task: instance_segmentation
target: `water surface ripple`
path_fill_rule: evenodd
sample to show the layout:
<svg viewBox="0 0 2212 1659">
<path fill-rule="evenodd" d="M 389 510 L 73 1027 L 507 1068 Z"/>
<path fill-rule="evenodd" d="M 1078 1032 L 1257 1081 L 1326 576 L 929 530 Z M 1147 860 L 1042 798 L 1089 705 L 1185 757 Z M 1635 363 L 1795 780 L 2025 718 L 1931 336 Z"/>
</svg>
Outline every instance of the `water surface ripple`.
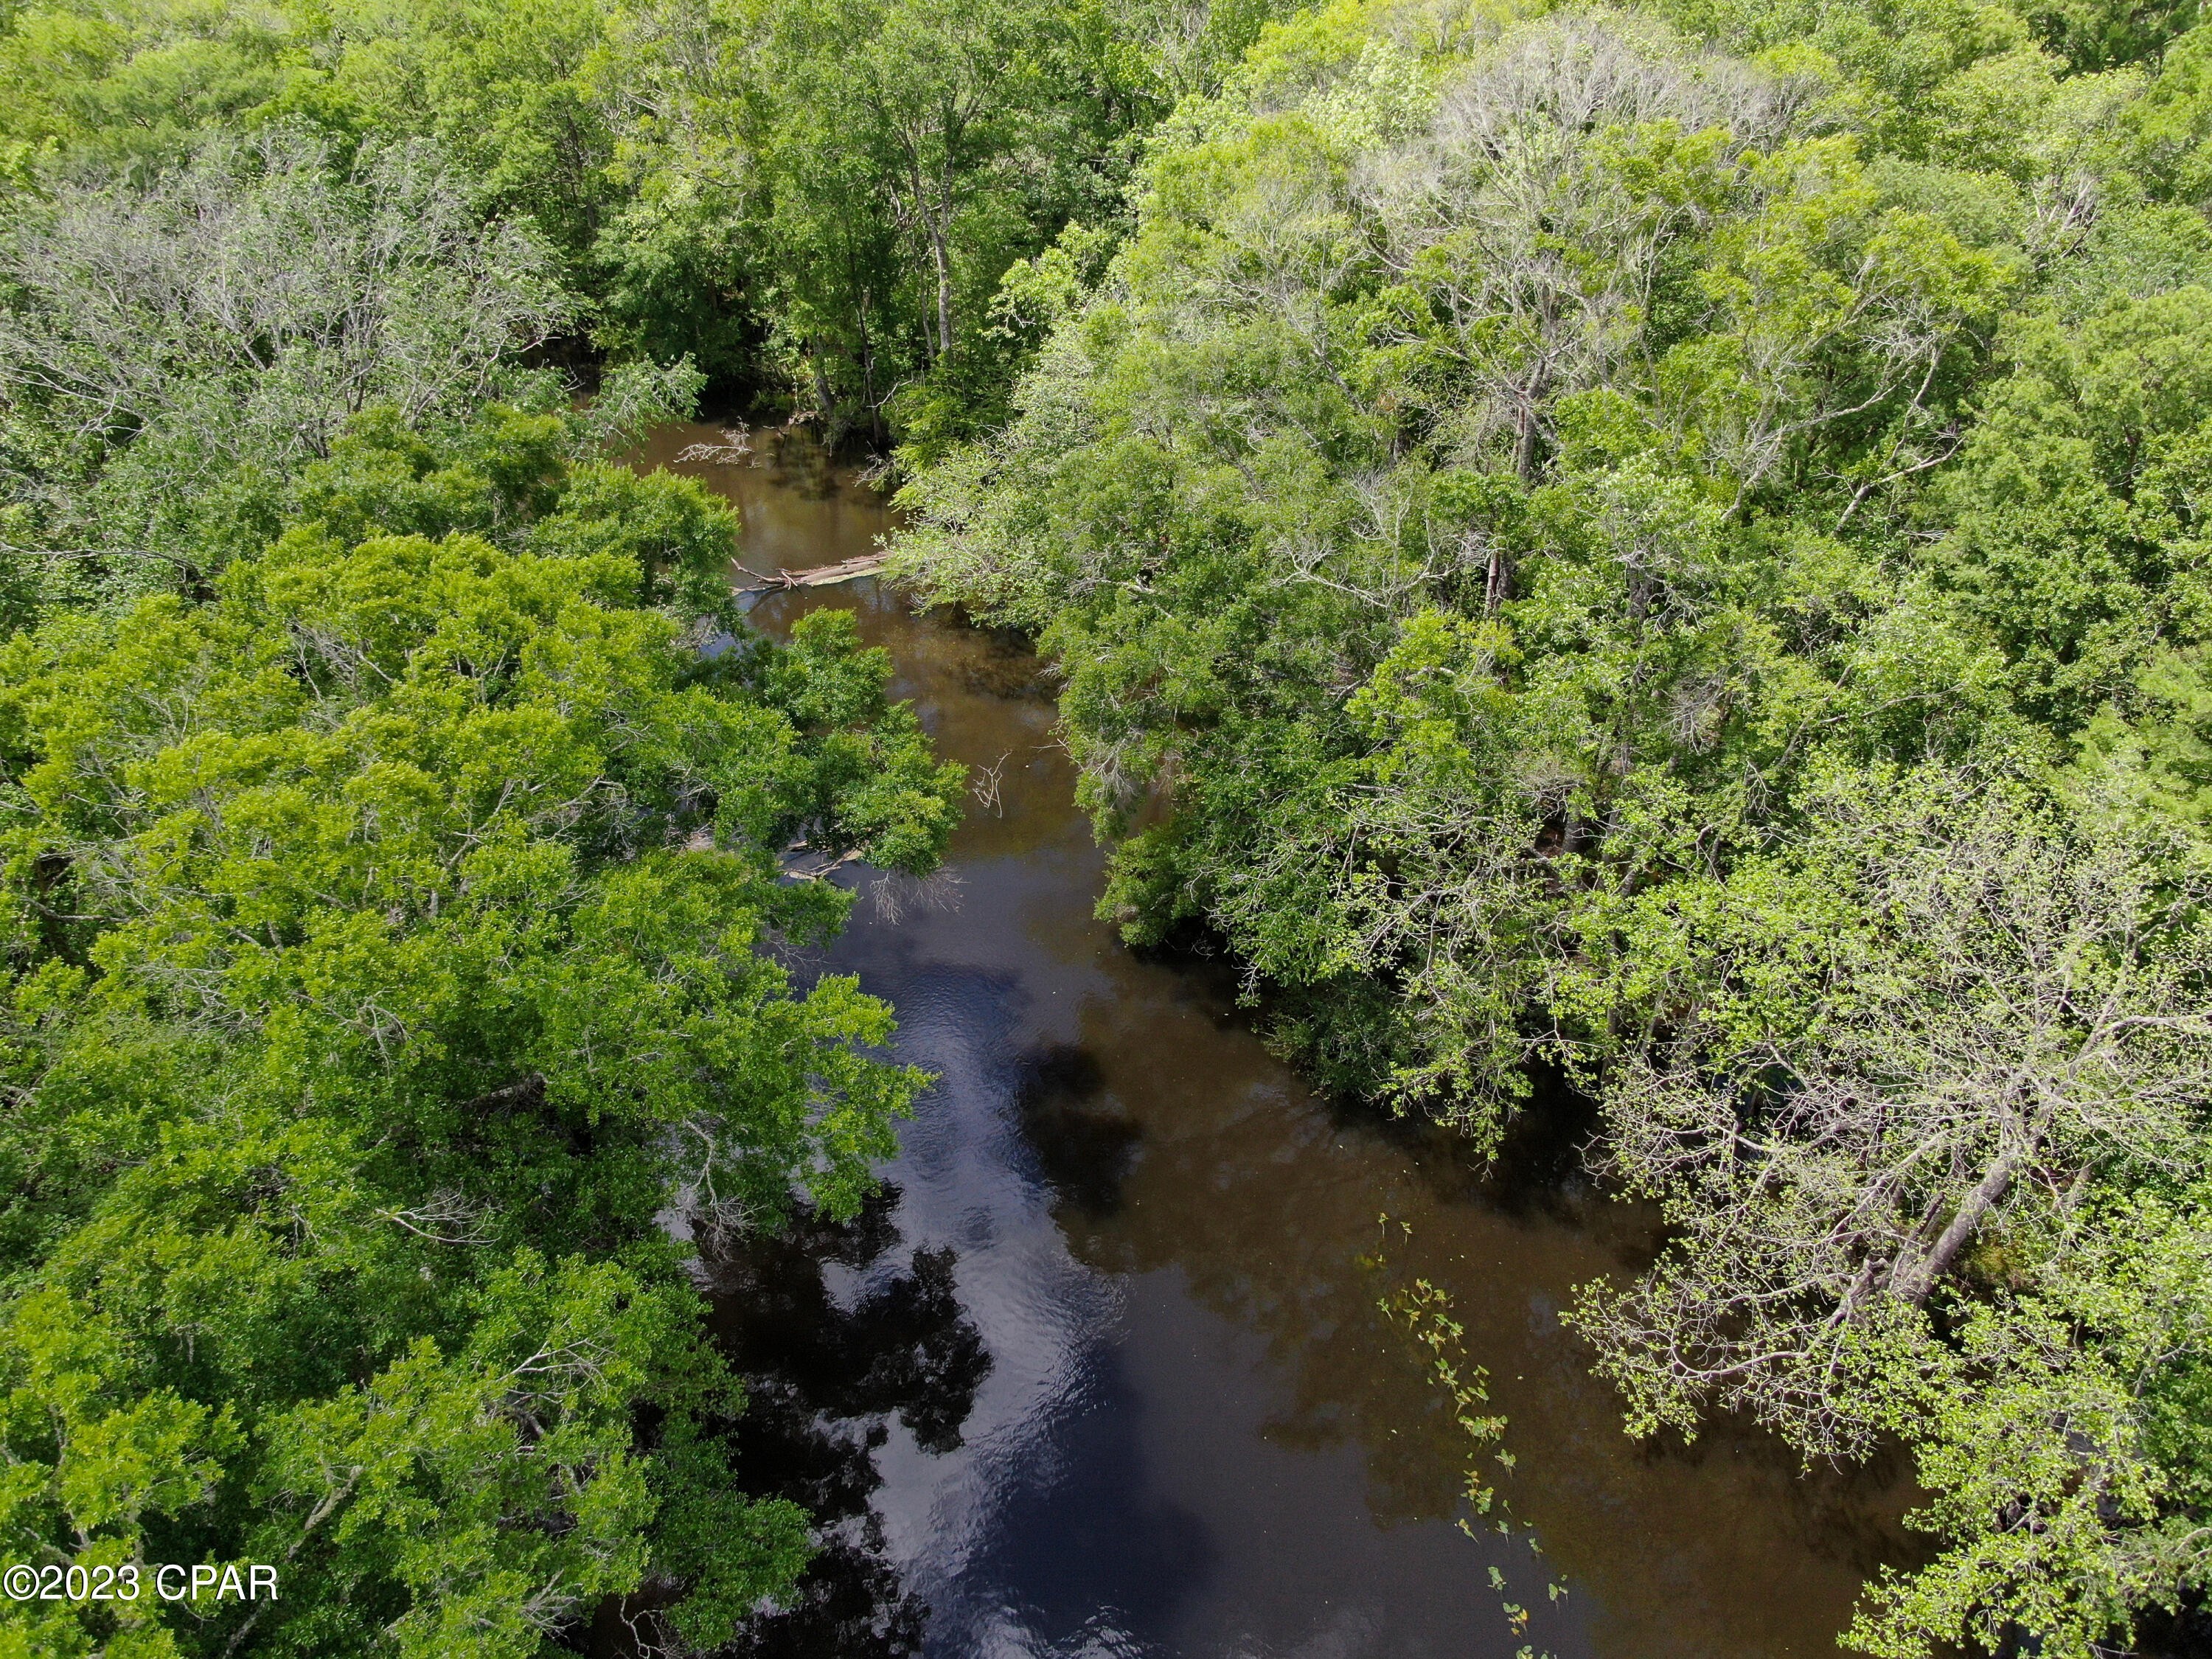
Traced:
<svg viewBox="0 0 2212 1659">
<path fill-rule="evenodd" d="M 873 582 L 772 596 L 755 613 L 773 631 L 814 605 L 854 608 L 946 756 L 1002 775 L 997 803 L 973 802 L 944 876 L 916 887 L 859 872 L 853 924 L 807 970 L 851 972 L 898 1010 L 897 1055 L 937 1074 L 868 1212 L 844 1228 L 814 1220 L 708 1260 L 720 1333 L 752 1389 L 739 1470 L 750 1489 L 786 1491 L 830 1518 L 830 1545 L 790 1613 L 763 1621 L 744 1650 L 761 1655 L 1205 1656 L 1206 1659 L 1595 1656 L 1608 1659 L 1756 1659 L 1832 1653 L 1861 1577 L 1899 1552 L 1896 1471 L 1806 1478 L 1770 1440 L 1719 1430 L 1692 1446 L 1636 1446 L 1556 1315 L 1577 1282 L 1648 1260 L 1648 1221 L 1560 1177 L 1488 1182 L 1449 1136 L 1319 1102 L 1255 1040 L 1216 967 L 1139 959 L 1091 915 L 1103 874 L 1036 663 L 1018 641 L 909 611 Z M 805 568 L 864 553 L 891 521 L 884 507 L 800 440 L 758 435 L 751 465 L 685 466 L 741 502 L 750 566 Z M 1516 1531 L 1460 1531 L 1462 1444 L 1408 1342 L 1375 1307 L 1389 1279 L 1420 1274 L 1446 1288 L 1509 1425 L 1514 1472 L 1495 1471 Z M 708 430 L 679 426 L 658 434 L 645 459 L 666 462 Z M 1389 1215 L 1385 1267 L 1369 1267 Z"/>
</svg>

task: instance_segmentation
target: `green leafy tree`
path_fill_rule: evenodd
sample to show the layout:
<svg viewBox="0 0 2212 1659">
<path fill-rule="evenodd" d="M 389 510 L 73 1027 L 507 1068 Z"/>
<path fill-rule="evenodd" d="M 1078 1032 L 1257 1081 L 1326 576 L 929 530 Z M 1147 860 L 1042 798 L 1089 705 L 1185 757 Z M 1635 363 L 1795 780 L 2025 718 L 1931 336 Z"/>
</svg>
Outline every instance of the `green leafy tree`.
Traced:
<svg viewBox="0 0 2212 1659">
<path fill-rule="evenodd" d="M 1003 430 L 920 463 L 896 564 L 925 592 L 1034 629 L 1065 677 L 1060 714 L 1113 866 L 1102 910 L 1139 941 L 1204 927 L 1238 952 L 1283 1041 L 1334 1085 L 1448 1116 L 1492 1144 L 1540 1066 L 1565 1073 L 1602 1106 L 1599 1166 L 1662 1206 L 1674 1240 L 1644 1275 L 1587 1288 L 1575 1317 L 1640 1434 L 1744 1411 L 1812 1456 L 1856 1457 L 1891 1436 L 1916 1449 L 1936 1560 L 1875 1585 L 1851 1639 L 1874 1652 L 2118 1650 L 2147 1609 L 2189 1604 L 2206 1583 L 2198 1310 L 2188 1293 L 2211 1064 L 2202 912 L 2208 726 L 2202 587 L 2203 216 L 2193 179 L 2199 29 L 2171 40 L 2159 76 L 2127 69 L 2186 22 L 2033 20 L 1995 7 L 1749 4 L 1477 20 L 1448 10 L 1332 7 L 1269 33 L 1216 99 L 1179 114 L 1147 164 L 1133 233 L 1044 337 Z M 2162 1219 L 2136 1249 L 2106 1231 L 2137 1197 Z"/>
<path fill-rule="evenodd" d="M 800 1513 L 733 1492 L 715 1435 L 742 1401 L 704 1341 L 696 1293 L 653 1217 L 673 1202 L 708 1227 L 769 1224 L 798 1184 L 836 1213 L 855 1206 L 918 1076 L 868 1056 L 890 1030 L 888 1010 L 836 976 L 800 993 L 763 947 L 834 927 L 844 896 L 781 877 L 778 854 L 794 838 L 911 871 L 932 863 L 957 815 L 957 769 L 933 764 L 910 714 L 884 702 L 887 664 L 827 614 L 781 648 L 755 638 L 702 659 L 692 608 L 730 556 L 732 514 L 691 483 L 530 465 L 512 468 L 546 499 L 513 550 L 469 527 L 398 532 L 365 516 L 383 478 L 422 458 L 403 425 L 341 438 L 301 493 L 322 514 L 222 572 L 206 602 L 156 594 L 114 616 L 61 615 L 11 643 L 0 668 L 16 975 L 8 1033 L 9 1296 L 0 1335 L 11 1550 L 42 1564 L 252 1559 L 280 1565 L 284 1596 L 198 1619 L 153 1601 L 12 1615 L 39 1651 L 535 1654 L 610 1598 L 638 1595 L 672 1639 L 712 1647 L 742 1612 L 788 1584 L 808 1551 Z M 460 489 L 437 503 L 459 520 L 486 492 Z"/>
<path fill-rule="evenodd" d="M 61 187 L 18 212 L 0 246 L 11 302 L 0 315 L 0 405 L 6 416 L 10 557 L 33 569 L 92 562 L 140 588 L 205 571 L 273 534 L 289 477 L 329 452 L 345 422 L 376 404 L 410 427 L 465 419 L 482 398 L 512 384 L 514 360 L 559 328 L 568 307 L 540 240 L 524 225 L 478 219 L 462 180 L 436 151 L 419 145 L 361 149 L 347 164 L 311 133 L 273 128 L 250 140 L 210 139 L 191 162 L 141 185 L 126 180 Z"/>
</svg>

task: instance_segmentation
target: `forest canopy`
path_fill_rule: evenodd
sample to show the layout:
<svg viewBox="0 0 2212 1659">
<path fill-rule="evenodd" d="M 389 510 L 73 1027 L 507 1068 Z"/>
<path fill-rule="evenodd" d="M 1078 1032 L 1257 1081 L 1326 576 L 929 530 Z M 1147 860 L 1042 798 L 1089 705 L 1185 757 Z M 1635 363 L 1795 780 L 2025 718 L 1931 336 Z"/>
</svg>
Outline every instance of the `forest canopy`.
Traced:
<svg viewBox="0 0 2212 1659">
<path fill-rule="evenodd" d="M 1911 1449 L 1928 1556 L 1872 1583 L 1848 1642 L 1873 1655 L 2157 1650 L 2201 1628 L 2212 1554 L 2212 30 L 2191 0 L 1663 0 L 1615 8 L 1517 0 L 992 0 L 70 1 L 0 6 L 0 895 L 9 974 L 0 1029 L 0 1518 L 11 1561 L 254 1559 L 296 1565 L 285 1600 L 203 1622 L 155 1606 L 0 1605 L 0 1654 L 532 1655 L 574 1643 L 605 1607 L 665 1651 L 708 1650 L 793 1586 L 811 1548 L 804 1512 L 735 1489 L 726 1432 L 741 1407 L 663 1212 L 759 1228 L 799 1201 L 848 1212 L 922 1079 L 878 1056 L 891 1013 L 844 978 L 799 983 L 781 955 L 836 929 L 842 896 L 782 867 L 792 842 L 919 873 L 941 855 L 962 793 L 848 623 L 823 615 L 779 646 L 747 629 L 726 592 L 735 516 L 696 484 L 606 465 L 645 424 L 696 407 L 770 409 L 897 469 L 912 520 L 894 562 L 915 593 L 1037 639 L 1112 871 L 1102 908 L 1133 943 L 1225 948 L 1276 1040 L 1334 1091 L 1451 1121 L 1486 1149 L 1569 1091 L 1597 1104 L 1592 1166 L 1669 1224 L 1656 1263 L 1585 1287 L 1570 1316 L 1642 1436 L 1745 1414 L 1814 1461 Z"/>
<path fill-rule="evenodd" d="M 2209 955 L 2207 497 L 2212 485 L 2212 34 L 2192 15 L 1961 3 L 1462 7 L 1346 1 L 1272 28 L 1213 97 L 1184 102 L 1153 141 L 1127 237 L 1023 371 L 1003 429 L 918 460 L 900 565 L 926 593 L 1035 631 L 1065 678 L 1060 708 L 1090 811 L 1115 850 L 1103 909 L 1133 942 L 1224 939 L 1282 1042 L 1340 1089 L 1451 1119 L 1494 1146 L 1543 1082 L 1597 1099 L 1596 1166 L 1662 1210 L 1672 1239 L 1647 1273 L 1587 1285 L 1571 1316 L 1644 1435 L 1743 1413 L 1815 1459 L 1855 1459 L 1899 1439 L 1916 1455 L 1931 1559 L 1872 1585 L 1850 1643 L 1874 1654 L 2121 1652 L 2194 1614 L 2212 1565 Z"/>
<path fill-rule="evenodd" d="M 8 1602 L 0 1650 L 14 1654 L 531 1655 L 573 1638 L 610 1607 L 660 1651 L 711 1650 L 793 1585 L 814 1547 L 808 1514 L 735 1485 L 727 1436 L 744 1393 L 711 1343 L 669 1211 L 704 1229 L 771 1226 L 796 1204 L 850 1215 L 922 1079 L 880 1056 L 891 1015 L 847 976 L 794 976 L 782 961 L 836 929 L 846 895 L 787 873 L 791 843 L 919 873 L 939 856 L 960 793 L 845 616 L 817 617 L 777 646 L 744 624 L 728 586 L 737 514 L 696 483 L 606 463 L 647 422 L 689 410 L 703 378 L 687 359 L 606 361 L 588 387 L 559 366 L 589 311 L 549 224 L 506 202 L 441 135 L 237 112 L 236 98 L 281 90 L 264 17 L 200 14 L 13 15 L 15 177 L 0 246 L 0 896 L 10 979 L 0 1023 L 0 1525 L 9 1560 L 94 1572 L 168 1560 L 275 1563 L 283 1597 L 197 1608 L 155 1595 Z M 139 122 L 184 86 L 233 103 L 187 130 Z"/>
</svg>

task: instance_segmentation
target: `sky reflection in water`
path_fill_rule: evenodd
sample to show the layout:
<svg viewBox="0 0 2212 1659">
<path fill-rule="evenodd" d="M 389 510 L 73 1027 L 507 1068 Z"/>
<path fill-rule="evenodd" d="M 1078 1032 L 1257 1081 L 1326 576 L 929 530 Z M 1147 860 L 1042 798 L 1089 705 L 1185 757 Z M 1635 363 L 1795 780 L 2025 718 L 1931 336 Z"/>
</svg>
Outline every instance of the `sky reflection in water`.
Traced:
<svg viewBox="0 0 2212 1659">
<path fill-rule="evenodd" d="M 883 1197 L 848 1228 L 812 1221 L 711 1264 L 724 1336 L 752 1382 L 742 1475 L 840 1519 L 800 1608 L 763 1625 L 748 1652 L 766 1655 L 1100 1656 L 1512 1656 L 1520 1649 L 1616 1659 L 1748 1659 L 1831 1653 L 1861 1576 L 1901 1553 L 1896 1469 L 1808 1481 L 1764 1437 L 1717 1430 L 1694 1447 L 1636 1447 L 1556 1314 L 1577 1281 L 1637 1267 L 1651 1246 L 1644 1218 L 1553 1178 L 1487 1182 L 1447 1135 L 1316 1103 L 1259 1044 L 1208 965 L 1139 960 L 1091 915 L 1103 864 L 1072 802 L 1073 769 L 1052 742 L 1049 694 L 1018 642 L 908 612 L 872 583 L 770 598 L 756 616 L 773 629 L 815 605 L 854 606 L 946 755 L 975 766 L 1006 760 L 1000 812 L 978 804 L 953 844 L 950 874 L 917 892 L 866 874 L 847 936 L 800 971 L 851 971 L 899 1011 L 898 1054 L 941 1077 L 908 1125 Z M 1389 1274 L 1426 1276 L 1450 1291 L 1519 1465 L 1498 1486 L 1525 1530 L 1461 1534 L 1461 1441 L 1409 1343 L 1375 1308 L 1387 1279 L 1362 1264 L 1392 1215 Z M 742 501 L 752 567 L 824 564 L 866 550 L 885 510 L 800 445 L 762 441 L 757 465 L 693 469 Z M 1488 1578 L 1495 1565 L 1530 1622 L 1515 1630 Z M 708 433 L 679 427 L 651 446 L 662 460 Z M 1571 1167 L 1565 1144 L 1531 1156 Z"/>
</svg>

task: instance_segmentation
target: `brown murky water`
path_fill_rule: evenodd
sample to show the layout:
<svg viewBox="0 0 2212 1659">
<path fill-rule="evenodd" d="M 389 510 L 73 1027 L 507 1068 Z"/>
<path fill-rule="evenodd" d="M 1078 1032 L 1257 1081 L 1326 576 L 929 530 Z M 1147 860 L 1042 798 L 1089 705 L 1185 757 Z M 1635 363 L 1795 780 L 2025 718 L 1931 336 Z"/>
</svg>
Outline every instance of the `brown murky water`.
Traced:
<svg viewBox="0 0 2212 1659">
<path fill-rule="evenodd" d="M 756 1653 L 1021 1656 L 1603 1656 L 1605 1659 L 1767 1659 L 1833 1652 L 1862 1577 L 1901 1552 L 1895 1471 L 1807 1480 L 1771 1441 L 1717 1431 L 1692 1447 L 1638 1447 L 1556 1314 L 1580 1280 L 1636 1267 L 1650 1243 L 1642 1217 L 1589 1194 L 1563 1154 L 1489 1183 L 1448 1136 L 1317 1101 L 1255 1038 L 1214 969 L 1138 957 L 1091 915 L 1103 860 L 1076 809 L 1047 688 L 1019 643 L 910 611 L 873 581 L 771 597 L 754 614 L 771 631 L 818 605 L 853 608 L 947 757 L 999 773 L 997 800 L 974 799 L 944 878 L 917 892 L 861 874 L 852 927 L 820 966 L 854 973 L 898 1010 L 897 1053 L 941 1077 L 904 1132 L 881 1200 L 850 1227 L 810 1224 L 711 1263 L 722 1334 L 754 1388 L 740 1471 L 750 1487 L 786 1490 L 833 1522 L 805 1604 L 756 1633 Z M 741 502 L 753 568 L 816 567 L 864 552 L 892 523 L 885 507 L 802 441 L 765 436 L 750 464 L 685 467 Z M 1445 1287 L 1491 1386 L 1517 1468 L 1496 1481 L 1517 1523 L 1513 1536 L 1460 1531 L 1462 1448 L 1407 1339 L 1376 1311 L 1382 1291 L 1416 1274 Z M 647 458 L 666 462 L 708 428 L 661 432 Z M 1392 1217 L 1384 1268 L 1364 1266 Z"/>
</svg>

